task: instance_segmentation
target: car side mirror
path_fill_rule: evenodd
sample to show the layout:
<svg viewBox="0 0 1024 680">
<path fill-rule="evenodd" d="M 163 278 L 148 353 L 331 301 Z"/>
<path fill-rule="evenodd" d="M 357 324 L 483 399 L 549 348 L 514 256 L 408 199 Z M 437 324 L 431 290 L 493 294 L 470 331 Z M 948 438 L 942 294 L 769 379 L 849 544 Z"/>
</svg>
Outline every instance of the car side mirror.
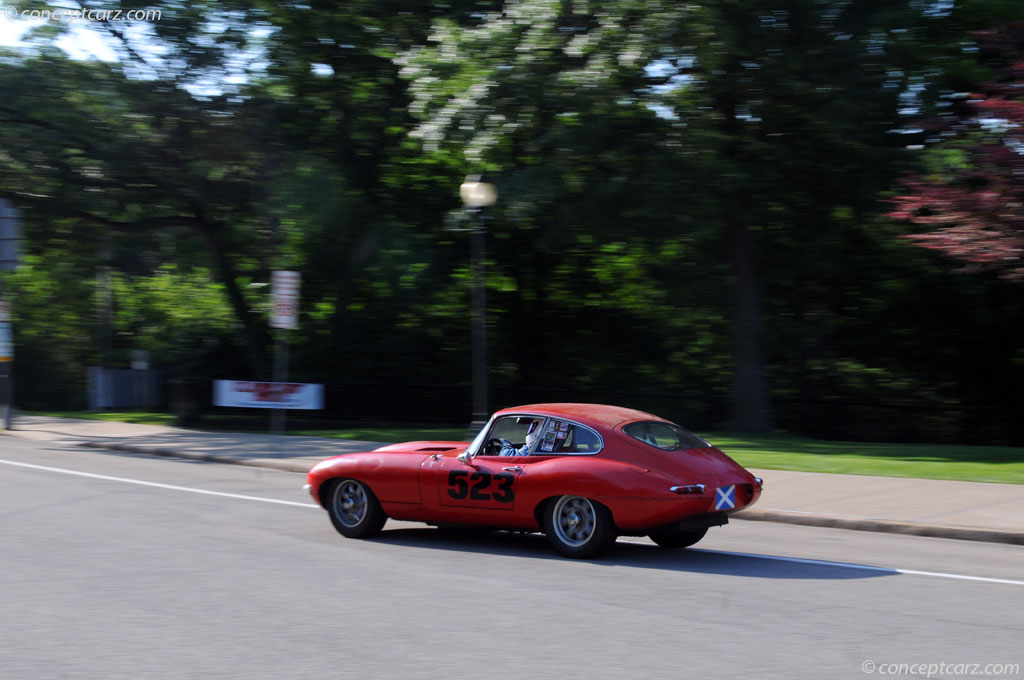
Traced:
<svg viewBox="0 0 1024 680">
<path fill-rule="evenodd" d="M 472 456 L 468 449 L 456 457 L 458 460 L 467 465 L 470 465 L 470 460 L 471 462 Z"/>
</svg>

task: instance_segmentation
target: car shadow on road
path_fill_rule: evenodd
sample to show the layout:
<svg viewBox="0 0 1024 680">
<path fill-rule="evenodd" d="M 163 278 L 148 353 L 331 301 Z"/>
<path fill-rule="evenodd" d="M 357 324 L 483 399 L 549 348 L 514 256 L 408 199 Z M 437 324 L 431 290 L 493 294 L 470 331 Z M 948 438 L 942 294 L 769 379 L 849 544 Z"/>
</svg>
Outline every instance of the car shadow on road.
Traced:
<svg viewBox="0 0 1024 680">
<path fill-rule="evenodd" d="M 637 542 L 633 539 L 620 538 L 606 556 L 585 561 L 594 565 L 722 575 L 752 578 L 812 580 L 845 580 L 874 578 L 899 575 L 898 571 L 867 565 L 856 565 L 814 560 L 801 561 L 797 558 L 697 549 L 666 550 L 653 544 Z M 384 531 L 374 542 L 397 546 L 557 561 L 571 564 L 580 562 L 562 557 L 555 552 L 543 535 L 485 531 L 424 528 L 399 528 Z"/>
</svg>

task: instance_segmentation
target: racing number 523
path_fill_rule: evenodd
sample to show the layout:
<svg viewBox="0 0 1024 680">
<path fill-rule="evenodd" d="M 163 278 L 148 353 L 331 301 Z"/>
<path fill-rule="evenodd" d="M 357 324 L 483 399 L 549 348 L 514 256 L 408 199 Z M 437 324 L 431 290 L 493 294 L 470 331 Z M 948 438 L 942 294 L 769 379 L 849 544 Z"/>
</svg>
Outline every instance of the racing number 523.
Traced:
<svg viewBox="0 0 1024 680">
<path fill-rule="evenodd" d="M 467 498 L 474 500 L 491 500 L 501 503 L 511 503 L 514 499 L 514 485 L 515 477 L 511 474 L 498 474 L 494 475 L 484 472 L 470 472 L 466 470 L 454 470 L 449 472 L 448 483 L 448 494 L 452 499 L 459 500 Z M 486 490 L 496 485 L 493 493 Z"/>
</svg>

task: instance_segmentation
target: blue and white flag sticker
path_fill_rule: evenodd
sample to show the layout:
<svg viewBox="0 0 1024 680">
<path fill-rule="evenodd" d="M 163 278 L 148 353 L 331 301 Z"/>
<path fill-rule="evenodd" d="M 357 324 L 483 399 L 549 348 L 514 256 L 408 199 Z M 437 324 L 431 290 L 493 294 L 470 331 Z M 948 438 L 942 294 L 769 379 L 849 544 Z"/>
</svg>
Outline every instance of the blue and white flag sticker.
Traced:
<svg viewBox="0 0 1024 680">
<path fill-rule="evenodd" d="M 718 488 L 716 492 L 716 497 L 715 510 L 724 510 L 736 508 L 735 493 L 735 485 L 731 486 Z"/>
</svg>

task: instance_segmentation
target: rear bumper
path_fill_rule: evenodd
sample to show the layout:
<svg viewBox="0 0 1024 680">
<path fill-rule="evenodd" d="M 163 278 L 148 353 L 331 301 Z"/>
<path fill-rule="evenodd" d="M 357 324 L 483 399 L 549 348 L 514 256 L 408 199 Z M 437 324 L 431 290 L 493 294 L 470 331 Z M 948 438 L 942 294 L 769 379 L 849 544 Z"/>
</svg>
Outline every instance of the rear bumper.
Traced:
<svg viewBox="0 0 1024 680">
<path fill-rule="evenodd" d="M 718 526 L 726 525 L 729 520 L 727 512 L 712 512 L 692 516 L 657 527 L 650 531 L 680 532 L 696 530 Z"/>
</svg>

